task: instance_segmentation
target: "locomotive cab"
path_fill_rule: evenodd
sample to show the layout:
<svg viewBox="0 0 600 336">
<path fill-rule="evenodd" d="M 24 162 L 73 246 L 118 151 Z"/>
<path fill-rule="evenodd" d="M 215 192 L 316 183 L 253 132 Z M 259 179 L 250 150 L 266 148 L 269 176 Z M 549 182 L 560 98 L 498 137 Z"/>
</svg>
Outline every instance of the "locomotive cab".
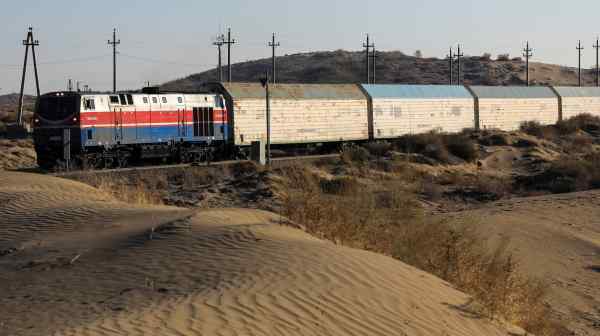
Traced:
<svg viewBox="0 0 600 336">
<path fill-rule="evenodd" d="M 41 96 L 36 105 L 33 122 L 33 132 L 38 164 L 41 168 L 47 169 L 62 165 L 70 159 L 72 154 L 76 153 L 81 145 L 80 136 L 80 106 L 81 98 L 80 94 L 73 92 L 53 92 Z"/>
</svg>

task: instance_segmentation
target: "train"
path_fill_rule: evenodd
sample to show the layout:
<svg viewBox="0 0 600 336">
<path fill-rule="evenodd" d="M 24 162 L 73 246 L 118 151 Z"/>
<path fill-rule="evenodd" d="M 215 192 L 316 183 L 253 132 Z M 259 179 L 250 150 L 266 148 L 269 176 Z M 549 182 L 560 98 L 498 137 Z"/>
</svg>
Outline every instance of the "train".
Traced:
<svg viewBox="0 0 600 336">
<path fill-rule="evenodd" d="M 135 92 L 101 93 L 87 92 L 49 92 L 38 99 L 32 125 L 38 164 L 42 169 L 73 168 L 103 168 L 124 167 L 140 162 L 151 161 L 181 163 L 209 162 L 213 160 L 246 158 L 253 142 L 267 140 L 265 88 L 259 83 L 207 83 L 195 92 L 164 92 L 154 86 Z M 383 84 L 270 84 L 270 141 L 274 146 L 293 147 L 317 145 L 331 147 L 350 142 L 387 140 L 410 134 L 430 132 L 458 132 L 464 129 L 497 129 L 507 131 L 517 130 L 522 122 L 531 121 L 549 124 L 583 113 L 600 116 L 600 88 L 586 87 L 544 87 Z"/>
</svg>

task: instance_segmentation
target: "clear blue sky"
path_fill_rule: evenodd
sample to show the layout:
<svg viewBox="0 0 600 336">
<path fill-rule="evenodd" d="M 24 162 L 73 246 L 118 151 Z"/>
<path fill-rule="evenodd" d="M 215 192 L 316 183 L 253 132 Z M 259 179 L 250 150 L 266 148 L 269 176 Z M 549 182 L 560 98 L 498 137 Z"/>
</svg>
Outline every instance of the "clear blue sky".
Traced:
<svg viewBox="0 0 600 336">
<path fill-rule="evenodd" d="M 238 43 L 234 46 L 233 61 L 240 61 L 268 57 L 271 51 L 265 46 L 272 32 L 277 32 L 282 46 L 278 52 L 282 54 L 306 51 L 343 49 L 359 50 L 366 31 L 372 35 L 379 50 L 400 50 L 411 55 L 418 48 L 425 56 L 444 57 L 450 45 L 461 42 L 468 55 L 509 53 L 515 56 L 520 54 L 525 40 L 529 39 L 534 47 L 534 60 L 569 65 L 577 65 L 576 43 L 580 38 L 585 46 L 583 64 L 588 67 L 596 62 L 592 45 L 600 30 L 600 0 L 531 0 L 477 1 L 473 0 L 435 1 L 372 0 L 368 1 L 342 0 L 263 1 L 137 0 L 68 1 L 64 0 L 2 0 L 0 18 L 0 94 L 18 91 L 24 49 L 20 42 L 25 38 L 27 27 L 32 25 L 41 44 L 38 50 L 41 91 L 65 89 L 67 78 L 81 81 L 98 90 L 111 89 L 112 63 L 111 50 L 107 43 L 115 26 L 121 39 L 118 88 L 139 88 L 146 80 L 156 84 L 205 70 L 216 66 L 216 49 L 210 44 L 215 35 L 230 26 Z M 33 92 L 33 77 L 29 76 L 27 92 Z"/>
</svg>

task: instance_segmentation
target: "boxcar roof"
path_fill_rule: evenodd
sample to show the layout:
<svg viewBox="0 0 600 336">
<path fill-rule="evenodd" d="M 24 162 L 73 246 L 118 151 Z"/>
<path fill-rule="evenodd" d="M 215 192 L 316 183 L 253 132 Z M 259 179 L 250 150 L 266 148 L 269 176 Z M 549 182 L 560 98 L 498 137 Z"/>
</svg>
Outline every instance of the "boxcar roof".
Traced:
<svg viewBox="0 0 600 336">
<path fill-rule="evenodd" d="M 294 100 L 301 99 L 315 99 L 338 100 L 366 100 L 366 97 L 356 84 L 270 84 L 270 97 L 276 99 L 290 99 Z M 225 91 L 235 99 L 265 99 L 265 90 L 260 83 L 220 83 Z"/>
<path fill-rule="evenodd" d="M 542 86 L 532 86 L 528 87 L 524 86 L 470 86 L 470 88 L 478 98 L 500 99 L 539 98 L 557 98 L 556 94 L 552 90 L 551 88 Z"/>
<path fill-rule="evenodd" d="M 600 87 L 569 87 L 563 86 L 561 87 L 553 87 L 558 92 L 561 97 L 600 97 Z"/>
<path fill-rule="evenodd" d="M 395 84 L 361 84 L 365 91 L 369 94 L 371 98 L 378 99 L 445 99 L 452 98 L 463 99 L 467 98 L 472 99 L 473 97 L 465 87 L 456 85 L 417 85 Z"/>
</svg>

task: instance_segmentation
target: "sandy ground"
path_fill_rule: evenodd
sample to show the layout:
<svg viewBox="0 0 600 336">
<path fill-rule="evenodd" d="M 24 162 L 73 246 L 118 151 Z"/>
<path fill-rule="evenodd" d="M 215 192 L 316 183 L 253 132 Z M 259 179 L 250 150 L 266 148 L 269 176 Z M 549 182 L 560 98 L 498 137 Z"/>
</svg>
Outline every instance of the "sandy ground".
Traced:
<svg viewBox="0 0 600 336">
<path fill-rule="evenodd" d="M 33 168 L 37 167 L 36 156 L 32 140 L 12 140 L 0 139 L 0 171 L 4 170 L 15 169 Z"/>
<path fill-rule="evenodd" d="M 3 172 L 0 176 L 0 335 L 500 335 L 519 334 L 517 329 L 504 327 L 473 315 L 465 308 L 470 298 L 439 279 L 387 257 L 368 252 L 341 247 L 316 239 L 301 231 L 280 223 L 280 218 L 268 212 L 234 209 L 205 210 L 192 215 L 189 211 L 165 207 L 143 207 L 119 203 L 94 189 L 75 182 L 35 175 Z"/>
<path fill-rule="evenodd" d="M 551 286 L 550 304 L 577 335 L 600 335 L 600 191 L 590 191 L 578 193 L 506 200 L 486 205 L 480 209 L 461 213 L 460 216 L 474 217 L 482 226 L 482 232 L 492 238 L 492 243 L 505 239 L 509 239 L 509 250 L 515 253 L 521 263 L 521 267 L 524 272 L 546 280 Z"/>
</svg>

